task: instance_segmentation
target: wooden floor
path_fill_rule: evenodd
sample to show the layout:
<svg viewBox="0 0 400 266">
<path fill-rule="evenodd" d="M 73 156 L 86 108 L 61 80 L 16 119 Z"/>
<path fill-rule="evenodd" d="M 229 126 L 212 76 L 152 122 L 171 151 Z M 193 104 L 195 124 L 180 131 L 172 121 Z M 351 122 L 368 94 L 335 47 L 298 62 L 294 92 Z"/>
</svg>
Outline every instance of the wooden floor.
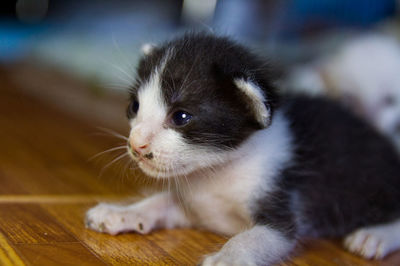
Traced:
<svg viewBox="0 0 400 266">
<path fill-rule="evenodd" d="M 111 236 L 87 230 L 83 223 L 85 211 L 99 200 L 117 200 L 129 196 L 142 196 L 137 189 L 143 183 L 137 181 L 139 174 L 126 167 L 126 162 L 113 165 L 102 171 L 100 170 L 123 151 L 117 151 L 100 157 L 96 160 L 88 160 L 91 156 L 109 148 L 124 144 L 119 139 L 102 134 L 97 134 L 100 130 L 67 116 L 60 112 L 19 93 L 8 80 L 6 75 L 0 71 L 0 245 L 0 265 L 195 265 L 203 255 L 218 250 L 227 239 L 210 233 L 187 229 L 160 231 L 145 236 L 132 233 L 115 236 Z M 338 240 L 334 241 L 321 240 L 304 243 L 303 247 L 298 249 L 294 261 L 282 263 L 287 265 L 400 265 L 400 253 L 393 254 L 382 262 L 365 261 L 344 251 Z"/>
</svg>

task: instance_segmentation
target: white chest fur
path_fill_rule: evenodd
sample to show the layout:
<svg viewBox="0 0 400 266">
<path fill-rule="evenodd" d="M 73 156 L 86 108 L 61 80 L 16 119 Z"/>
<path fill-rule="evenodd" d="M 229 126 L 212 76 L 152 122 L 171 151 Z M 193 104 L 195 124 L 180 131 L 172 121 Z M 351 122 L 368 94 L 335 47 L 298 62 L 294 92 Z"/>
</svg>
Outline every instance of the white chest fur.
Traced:
<svg viewBox="0 0 400 266">
<path fill-rule="evenodd" d="M 189 181 L 182 200 L 194 225 L 227 235 L 232 235 L 244 230 L 253 224 L 251 217 L 251 208 L 253 201 L 272 190 L 280 169 L 290 160 L 292 152 L 291 138 L 286 120 L 282 113 L 277 113 L 274 120 L 268 129 L 262 130 L 256 133 L 237 150 L 229 163 L 204 172 L 199 172 L 188 177 Z"/>
</svg>

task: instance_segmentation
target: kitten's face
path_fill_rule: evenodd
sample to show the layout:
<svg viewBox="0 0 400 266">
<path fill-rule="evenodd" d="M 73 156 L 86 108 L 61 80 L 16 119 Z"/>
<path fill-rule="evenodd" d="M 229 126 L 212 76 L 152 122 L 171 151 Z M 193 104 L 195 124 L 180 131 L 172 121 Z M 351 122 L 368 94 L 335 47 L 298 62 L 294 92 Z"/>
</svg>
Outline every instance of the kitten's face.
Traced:
<svg viewBox="0 0 400 266">
<path fill-rule="evenodd" d="M 128 110 L 131 128 L 128 147 L 132 157 L 143 171 L 150 176 L 160 178 L 187 175 L 194 171 L 204 168 L 211 167 L 229 160 L 230 154 L 255 131 L 267 126 L 270 120 L 270 107 L 264 97 L 265 93 L 245 76 L 236 65 L 245 63 L 244 55 L 236 54 L 243 51 L 239 48 L 230 48 L 226 46 L 226 40 L 222 40 L 211 37 L 198 37 L 194 38 L 181 39 L 154 50 L 143 58 L 138 69 L 138 83 L 132 91 L 130 104 Z M 227 57 L 232 57 L 231 63 Z"/>
</svg>

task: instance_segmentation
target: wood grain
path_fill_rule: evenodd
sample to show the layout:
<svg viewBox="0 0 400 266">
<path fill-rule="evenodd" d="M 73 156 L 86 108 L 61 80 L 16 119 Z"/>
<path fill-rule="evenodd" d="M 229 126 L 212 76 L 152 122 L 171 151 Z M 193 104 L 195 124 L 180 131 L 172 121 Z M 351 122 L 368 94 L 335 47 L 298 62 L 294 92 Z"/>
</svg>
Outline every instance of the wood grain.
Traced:
<svg viewBox="0 0 400 266">
<path fill-rule="evenodd" d="M 16 244 L 22 243 L 31 244 L 62 242 L 76 242 L 77 240 L 67 231 L 51 216 L 39 206 L 35 204 L 2 204 L 0 207 L 0 228 L 3 233 L 11 243 Z"/>
<path fill-rule="evenodd" d="M 76 194 L 70 195 L 47 195 L 43 194 L 39 195 L 14 195 L 0 195 L 0 204 L 11 203 L 23 203 L 30 204 L 34 203 L 38 204 L 49 203 L 57 203 L 61 204 L 70 203 L 84 203 L 93 202 L 117 200 L 117 199 L 122 200 L 126 198 L 122 196 L 113 194 L 107 195 Z"/>
<path fill-rule="evenodd" d="M 17 89 L 0 69 L 0 247 L 0 265 L 195 265 L 206 254 L 217 251 L 228 239 L 208 232 L 189 229 L 162 230 L 146 235 L 130 233 L 113 236 L 99 233 L 86 229 L 83 221 L 86 210 L 100 201 L 117 201 L 129 196 L 140 200 L 144 195 L 139 190 L 148 181 L 138 171 L 130 169 L 129 160 L 113 164 L 102 172 L 102 168 L 123 152 L 123 150 L 107 153 L 90 162 L 90 157 L 109 148 L 124 145 L 125 141 L 103 133 L 89 122 L 70 117 L 55 109 L 17 92 Z M 293 266 L 384 265 L 400 265 L 400 251 L 390 255 L 383 261 L 366 261 L 345 251 L 342 247 L 340 240 L 306 240 L 295 252 L 292 260 L 280 264 Z M 120 134 L 128 134 L 123 129 Z"/>
<path fill-rule="evenodd" d="M 77 265 L 84 266 L 107 265 L 106 263 L 99 258 L 94 254 L 90 252 L 87 248 L 80 243 L 54 243 L 50 244 L 21 244 L 15 245 L 24 258 L 28 261 L 30 265 L 36 266 L 51 265 L 57 266 L 62 265 Z"/>
<path fill-rule="evenodd" d="M 141 235 L 133 233 L 129 233 L 116 236 L 110 236 L 106 234 L 102 234 L 88 230 L 84 226 L 83 222 L 85 211 L 92 205 L 88 204 L 61 205 L 55 204 L 47 204 L 43 207 L 51 214 L 80 241 L 90 248 L 106 261 L 112 264 L 120 263 L 124 261 L 131 264 L 142 262 L 150 263 L 156 265 L 160 263 L 171 263 L 174 265 L 189 265 L 194 264 L 205 254 L 216 251 L 225 241 L 225 239 L 214 234 L 187 229 L 163 230 L 147 235 Z"/>
<path fill-rule="evenodd" d="M 0 233 L 0 265 L 7 265 L 24 266 L 25 264 L 17 254 L 15 250 L 11 247 L 6 238 L 3 234 Z"/>
</svg>

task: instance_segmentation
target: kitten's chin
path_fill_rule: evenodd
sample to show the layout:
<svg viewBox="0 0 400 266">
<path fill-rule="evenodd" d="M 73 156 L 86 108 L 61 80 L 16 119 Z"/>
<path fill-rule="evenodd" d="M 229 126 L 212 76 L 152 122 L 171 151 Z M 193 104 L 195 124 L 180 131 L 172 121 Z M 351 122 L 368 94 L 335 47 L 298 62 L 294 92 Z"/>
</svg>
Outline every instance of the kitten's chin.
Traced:
<svg viewBox="0 0 400 266">
<path fill-rule="evenodd" d="M 164 179 L 177 177 L 181 176 L 185 176 L 190 174 L 196 169 L 189 169 L 191 168 L 183 165 L 179 167 L 175 166 L 174 169 L 168 168 L 158 168 L 143 161 L 138 161 L 138 165 L 143 172 L 150 177 L 158 179 Z"/>
</svg>

